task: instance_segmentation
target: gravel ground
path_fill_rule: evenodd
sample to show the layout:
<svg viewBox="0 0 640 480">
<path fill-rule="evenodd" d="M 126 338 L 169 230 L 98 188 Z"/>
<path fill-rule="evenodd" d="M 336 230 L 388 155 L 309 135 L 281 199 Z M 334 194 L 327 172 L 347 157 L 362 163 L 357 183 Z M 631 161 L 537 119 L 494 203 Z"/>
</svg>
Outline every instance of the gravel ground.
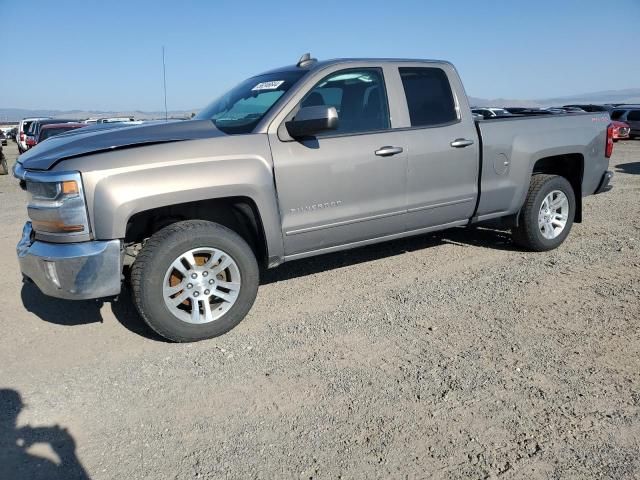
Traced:
<svg viewBox="0 0 640 480">
<path fill-rule="evenodd" d="M 94 479 L 311 478 L 640 478 L 640 141 L 617 143 L 611 165 L 616 174 L 612 192 L 585 199 L 585 222 L 575 226 L 566 243 L 556 251 L 540 254 L 517 251 L 506 234 L 489 229 L 455 230 L 291 263 L 267 273 L 252 312 L 235 330 L 217 339 L 188 345 L 164 343 L 142 326 L 125 295 L 118 303 L 68 302 L 43 297 L 34 286 L 22 286 L 14 250 L 25 217 L 24 198 L 14 179 L 0 176 L 0 272 L 2 335 L 0 339 L 0 478 L 72 478 L 87 475 Z M 12 165 L 15 158 L 15 146 L 5 147 Z"/>
</svg>

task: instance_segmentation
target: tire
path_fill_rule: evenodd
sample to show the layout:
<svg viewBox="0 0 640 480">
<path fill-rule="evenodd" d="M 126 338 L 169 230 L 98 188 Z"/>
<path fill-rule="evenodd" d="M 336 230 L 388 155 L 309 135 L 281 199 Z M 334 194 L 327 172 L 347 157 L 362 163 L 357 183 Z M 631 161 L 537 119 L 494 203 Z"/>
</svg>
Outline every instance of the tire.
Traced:
<svg viewBox="0 0 640 480">
<path fill-rule="evenodd" d="M 242 321 L 253 305 L 259 284 L 259 269 L 254 253 L 244 239 L 232 230 L 212 222 L 196 220 L 174 223 L 155 233 L 144 245 L 133 265 L 131 273 L 131 283 L 134 302 L 141 317 L 150 328 L 163 337 L 174 342 L 194 342 L 222 335 L 233 328 Z M 191 323 L 194 319 L 194 301 L 198 311 L 198 323 Z M 215 272 L 227 262 L 232 262 L 222 273 Z M 181 288 L 173 297 L 168 296 L 167 292 Z M 233 301 L 225 301 L 217 295 L 229 296 Z M 214 256 L 222 254 L 216 267 Z M 234 285 L 233 289 L 225 290 L 222 285 Z M 183 260 L 189 256 L 195 263 Z M 197 280 L 191 280 L 192 275 L 198 275 Z M 211 260 L 215 266 L 206 267 Z M 180 265 L 186 274 L 179 273 Z M 210 288 L 209 282 L 216 284 Z"/>
<path fill-rule="evenodd" d="M 518 226 L 512 229 L 512 239 L 515 244 L 526 249 L 540 252 L 554 249 L 564 242 L 570 231 L 574 220 L 576 207 L 573 188 L 566 178 L 557 175 L 537 174 L 532 177 L 527 196 L 519 216 Z M 566 214 L 562 209 L 554 210 L 548 215 L 541 211 L 545 200 L 553 192 L 562 192 L 567 199 Z M 555 201 L 563 200 L 561 195 L 554 193 Z M 564 227 L 560 229 L 560 224 L 566 215 L 566 221 Z M 550 235 L 547 226 L 552 226 Z M 553 219 L 547 223 L 548 217 Z M 545 225 L 539 224 L 540 219 Z M 554 234 L 558 235 L 550 238 Z"/>
<path fill-rule="evenodd" d="M 6 158 L 1 152 L 0 154 L 1 158 L 0 159 L 0 175 L 4 175 L 8 174 L 8 166 Z"/>
</svg>

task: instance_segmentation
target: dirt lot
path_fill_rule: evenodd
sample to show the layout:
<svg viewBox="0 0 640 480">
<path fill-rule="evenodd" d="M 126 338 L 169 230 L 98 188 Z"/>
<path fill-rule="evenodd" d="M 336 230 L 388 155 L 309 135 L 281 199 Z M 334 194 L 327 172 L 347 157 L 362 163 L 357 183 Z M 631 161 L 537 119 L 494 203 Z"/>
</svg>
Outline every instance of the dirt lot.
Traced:
<svg viewBox="0 0 640 480">
<path fill-rule="evenodd" d="M 186 346 L 162 342 L 142 326 L 126 297 L 116 303 L 68 302 L 43 297 L 34 286 L 22 286 L 14 250 L 25 217 L 24 198 L 14 179 L 0 176 L 0 286 L 2 290 L 0 354 L 0 478 L 56 478 L 56 463 L 65 468 L 58 478 L 126 479 L 143 478 L 527 478 L 640 478 L 640 141 L 617 143 L 611 165 L 616 174 L 612 192 L 585 199 L 585 222 L 575 226 L 567 242 L 557 251 L 541 254 L 517 251 L 503 233 L 487 229 L 457 230 L 291 263 L 267 274 L 253 310 L 239 327 L 221 338 Z M 15 144 L 6 148 L 11 166 L 15 158 Z"/>
</svg>

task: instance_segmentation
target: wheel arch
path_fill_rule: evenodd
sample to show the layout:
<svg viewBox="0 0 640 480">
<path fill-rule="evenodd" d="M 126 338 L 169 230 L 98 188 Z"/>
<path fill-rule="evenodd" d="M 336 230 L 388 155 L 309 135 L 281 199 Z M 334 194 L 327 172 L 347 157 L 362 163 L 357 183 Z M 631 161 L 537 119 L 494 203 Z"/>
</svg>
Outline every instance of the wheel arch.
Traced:
<svg viewBox="0 0 640 480">
<path fill-rule="evenodd" d="M 537 159 L 532 166 L 531 176 L 538 174 L 549 174 L 562 176 L 568 180 L 574 191 L 576 209 L 574 223 L 581 223 L 582 219 L 582 186 L 584 174 L 584 156 L 579 153 L 568 153 L 557 155 L 547 156 Z"/>
<path fill-rule="evenodd" d="M 261 214 L 256 202 L 248 196 L 232 196 L 185 202 L 156 207 L 137 212 L 128 217 L 125 228 L 124 241 L 126 245 L 138 243 L 149 237 L 161 229 L 176 222 L 188 220 L 205 220 L 220 224 L 236 232 L 249 244 L 260 264 L 267 266 L 269 259 L 269 248 Z"/>
</svg>

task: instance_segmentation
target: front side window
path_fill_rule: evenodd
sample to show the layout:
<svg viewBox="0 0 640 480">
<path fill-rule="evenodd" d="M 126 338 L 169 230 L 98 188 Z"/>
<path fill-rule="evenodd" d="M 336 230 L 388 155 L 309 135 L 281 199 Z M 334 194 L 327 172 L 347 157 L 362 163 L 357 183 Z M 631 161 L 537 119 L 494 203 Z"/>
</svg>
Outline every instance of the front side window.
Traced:
<svg viewBox="0 0 640 480">
<path fill-rule="evenodd" d="M 411 126 L 433 126 L 450 123 L 457 120 L 457 116 L 453 94 L 446 74 L 441 68 L 411 67 L 400 67 L 399 71 L 402 81 L 410 114 Z"/>
<path fill-rule="evenodd" d="M 390 129 L 390 123 L 388 106 L 382 71 L 376 68 L 344 70 L 331 74 L 320 81 L 312 90 L 308 92 L 300 103 L 299 107 L 317 106 L 326 105 L 335 107 L 338 113 L 338 129 L 319 133 L 319 136 L 362 133 Z"/>
<path fill-rule="evenodd" d="M 305 75 L 307 71 L 301 70 L 299 71 L 277 72 L 253 77 L 243 82 L 202 110 L 195 118 L 211 120 L 217 128 L 228 134 L 244 134 L 252 131 L 281 96 L 287 91 Z"/>
</svg>

